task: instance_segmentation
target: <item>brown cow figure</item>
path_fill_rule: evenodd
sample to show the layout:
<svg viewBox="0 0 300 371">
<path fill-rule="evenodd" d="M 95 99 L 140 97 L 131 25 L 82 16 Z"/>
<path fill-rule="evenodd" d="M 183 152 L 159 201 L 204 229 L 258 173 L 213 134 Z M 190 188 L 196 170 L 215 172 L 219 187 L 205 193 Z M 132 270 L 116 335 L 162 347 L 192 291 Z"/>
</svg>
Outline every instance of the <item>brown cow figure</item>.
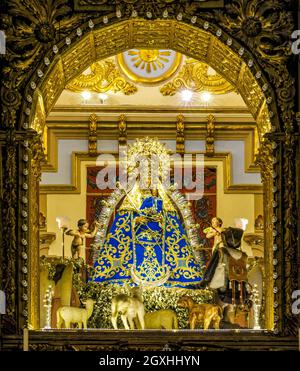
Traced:
<svg viewBox="0 0 300 371">
<path fill-rule="evenodd" d="M 190 329 L 195 329 L 197 323 L 204 323 L 204 330 L 208 330 L 212 321 L 215 329 L 219 329 L 221 319 L 223 318 L 222 309 L 219 305 L 209 304 L 197 304 L 191 297 L 187 296 L 182 296 L 178 301 L 178 306 L 183 308 L 187 308 L 189 311 L 189 321 Z"/>
</svg>

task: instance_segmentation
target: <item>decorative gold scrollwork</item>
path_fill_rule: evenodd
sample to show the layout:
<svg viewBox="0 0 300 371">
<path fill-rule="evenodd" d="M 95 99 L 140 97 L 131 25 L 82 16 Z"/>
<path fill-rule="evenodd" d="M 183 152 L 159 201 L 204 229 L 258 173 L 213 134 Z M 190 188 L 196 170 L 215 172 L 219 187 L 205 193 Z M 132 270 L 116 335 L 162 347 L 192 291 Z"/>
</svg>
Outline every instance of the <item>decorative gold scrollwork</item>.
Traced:
<svg viewBox="0 0 300 371">
<path fill-rule="evenodd" d="M 170 82 L 164 85 L 159 91 L 165 96 L 171 96 L 175 94 L 182 89 L 188 89 L 195 92 L 206 91 L 212 92 L 215 94 L 223 94 L 236 90 L 233 86 L 222 77 L 218 74 L 208 74 L 209 66 L 204 63 L 195 60 L 191 58 L 186 60 L 184 65 L 176 77 Z"/>
<path fill-rule="evenodd" d="M 127 82 L 121 75 L 119 70 L 113 62 L 108 60 L 101 62 L 97 62 L 92 64 L 90 68 L 91 72 L 87 74 L 82 74 L 71 81 L 65 88 L 69 90 L 75 92 L 81 92 L 85 90 L 88 90 L 100 93 L 111 91 L 115 92 L 122 92 L 126 95 L 130 95 L 136 93 L 137 87 L 131 83 Z"/>
</svg>

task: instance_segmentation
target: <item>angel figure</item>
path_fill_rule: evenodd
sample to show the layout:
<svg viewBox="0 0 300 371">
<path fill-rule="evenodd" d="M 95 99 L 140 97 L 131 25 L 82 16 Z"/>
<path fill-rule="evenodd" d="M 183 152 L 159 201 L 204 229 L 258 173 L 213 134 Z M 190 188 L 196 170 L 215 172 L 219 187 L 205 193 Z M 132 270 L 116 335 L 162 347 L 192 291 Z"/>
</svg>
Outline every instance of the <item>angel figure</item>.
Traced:
<svg viewBox="0 0 300 371">
<path fill-rule="evenodd" d="M 97 232 L 99 225 L 95 220 L 93 224 L 92 223 L 92 228 L 93 229 L 89 230 L 89 224 L 86 219 L 80 219 L 77 224 L 78 228 L 79 229 L 75 230 L 70 229 L 66 231 L 66 235 L 72 236 L 74 237 L 72 243 L 71 248 L 72 258 L 75 259 L 79 259 L 80 257 L 81 249 L 84 245 L 84 238 L 94 238 Z"/>
</svg>

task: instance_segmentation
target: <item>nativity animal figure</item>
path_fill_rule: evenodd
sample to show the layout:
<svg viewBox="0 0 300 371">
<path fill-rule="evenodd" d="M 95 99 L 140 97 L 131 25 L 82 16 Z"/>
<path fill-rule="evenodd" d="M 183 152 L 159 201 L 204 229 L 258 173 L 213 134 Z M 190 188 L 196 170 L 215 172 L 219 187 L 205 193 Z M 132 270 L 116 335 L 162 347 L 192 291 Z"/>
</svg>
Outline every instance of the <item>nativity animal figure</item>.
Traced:
<svg viewBox="0 0 300 371">
<path fill-rule="evenodd" d="M 219 305 L 209 304 L 197 304 L 191 297 L 187 296 L 182 296 L 178 301 L 178 306 L 183 308 L 187 308 L 189 311 L 189 321 L 190 329 L 195 329 L 197 323 L 203 323 L 204 330 L 209 329 L 210 324 L 213 323 L 215 329 L 219 329 L 220 325 L 220 322 L 223 317 L 222 309 Z"/>
<path fill-rule="evenodd" d="M 114 297 L 113 297 L 111 305 L 111 319 L 114 329 L 118 329 L 117 322 L 119 312 L 125 329 L 129 330 L 129 328 L 133 330 L 135 328 L 134 324 L 134 320 L 139 322 L 137 328 L 145 329 L 145 324 L 144 319 L 145 311 L 143 302 L 142 297 L 142 290 L 139 286 L 131 288 L 127 286 L 130 293 L 129 295 L 125 294 L 120 294 Z"/>
<path fill-rule="evenodd" d="M 163 309 L 153 312 L 145 313 L 145 328 L 148 329 L 163 329 L 167 330 L 178 329 L 178 319 L 176 314 L 173 310 L 167 309 Z"/>
<path fill-rule="evenodd" d="M 74 324 L 78 324 L 78 326 L 81 330 L 82 327 L 86 329 L 88 320 L 91 316 L 94 308 L 95 301 L 91 299 L 86 299 L 88 300 L 81 302 L 87 307 L 82 308 L 67 306 L 63 306 L 57 309 L 57 328 L 62 328 L 64 322 L 66 328 L 70 328 L 72 323 Z"/>
</svg>

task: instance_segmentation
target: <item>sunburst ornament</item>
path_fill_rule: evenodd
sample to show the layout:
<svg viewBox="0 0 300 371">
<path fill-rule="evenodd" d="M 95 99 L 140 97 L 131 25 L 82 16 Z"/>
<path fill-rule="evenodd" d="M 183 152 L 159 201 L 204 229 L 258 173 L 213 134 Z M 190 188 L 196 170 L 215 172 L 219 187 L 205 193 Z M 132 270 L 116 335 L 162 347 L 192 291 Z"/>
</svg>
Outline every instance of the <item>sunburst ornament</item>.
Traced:
<svg viewBox="0 0 300 371">
<path fill-rule="evenodd" d="M 182 58 L 181 54 L 171 50 L 159 50 L 155 49 L 151 50 L 139 49 L 133 49 L 118 55 L 117 58 L 119 65 L 124 74 L 132 80 L 136 82 L 146 83 L 150 84 L 163 81 L 171 77 L 177 70 L 180 65 Z"/>
</svg>

